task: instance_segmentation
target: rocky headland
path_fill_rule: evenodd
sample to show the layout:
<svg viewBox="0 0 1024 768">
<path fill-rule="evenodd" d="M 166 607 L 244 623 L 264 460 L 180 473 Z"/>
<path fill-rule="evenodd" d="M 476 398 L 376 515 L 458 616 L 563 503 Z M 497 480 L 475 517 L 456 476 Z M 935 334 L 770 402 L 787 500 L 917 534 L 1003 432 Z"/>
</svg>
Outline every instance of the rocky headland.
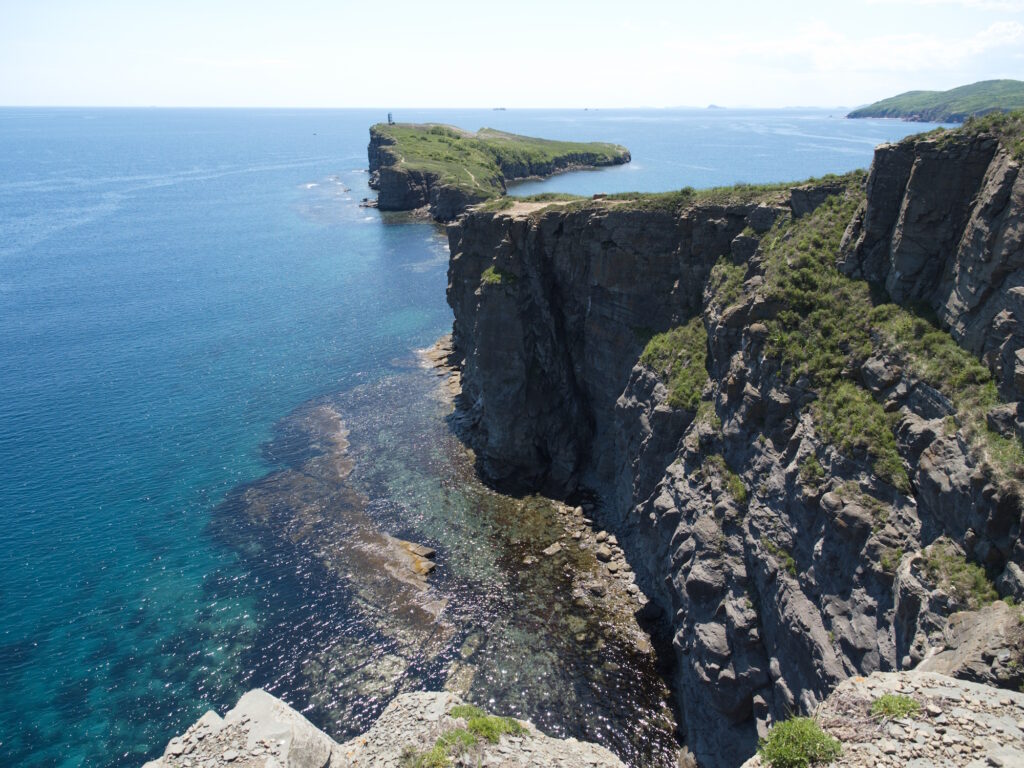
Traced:
<svg viewBox="0 0 1024 768">
<path fill-rule="evenodd" d="M 738 766 L 754 754 L 759 739 L 793 713 L 811 714 L 849 677 L 929 667 L 974 682 L 1016 690 L 1024 680 L 1020 601 L 1024 596 L 1024 545 L 1021 541 L 1024 413 L 1024 178 L 1013 135 L 974 128 L 879 146 L 871 171 L 802 184 L 512 206 L 500 211 L 472 210 L 450 226 L 449 302 L 454 311 L 453 347 L 462 377 L 458 424 L 477 457 L 478 470 L 498 486 L 568 496 L 584 489 L 599 496 L 595 518 L 617 537 L 640 587 L 658 608 L 675 641 L 675 688 L 688 746 L 700 766 Z"/>
<path fill-rule="evenodd" d="M 371 127 L 368 153 L 371 188 L 378 191 L 377 207 L 384 211 L 404 211 L 425 210 L 436 220 L 449 222 L 472 205 L 504 196 L 509 181 L 548 176 L 566 171 L 628 163 L 631 157 L 627 148 L 612 144 L 553 141 L 523 136 L 485 128 L 473 133 L 450 126 L 434 124 L 378 124 Z"/>
<path fill-rule="evenodd" d="M 1004 79 L 982 81 L 944 91 L 909 91 L 854 110 L 848 114 L 848 118 L 896 118 L 919 122 L 946 122 L 961 123 L 971 118 L 996 112 L 1006 112 L 1024 108 L 1024 81 Z"/>
</svg>

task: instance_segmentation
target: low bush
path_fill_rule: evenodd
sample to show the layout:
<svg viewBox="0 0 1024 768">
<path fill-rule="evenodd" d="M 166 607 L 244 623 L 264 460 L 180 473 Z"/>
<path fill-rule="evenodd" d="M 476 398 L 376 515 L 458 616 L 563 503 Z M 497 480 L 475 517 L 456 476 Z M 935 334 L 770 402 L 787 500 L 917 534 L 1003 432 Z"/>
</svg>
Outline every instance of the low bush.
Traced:
<svg viewBox="0 0 1024 768">
<path fill-rule="evenodd" d="M 998 593 L 982 567 L 967 560 L 950 541 L 942 539 L 935 542 L 922 553 L 924 573 L 933 584 L 949 594 L 972 610 L 976 610 L 998 599 Z"/>
<path fill-rule="evenodd" d="M 758 750 L 763 762 L 772 768 L 807 768 L 813 765 L 822 765 L 832 762 L 841 755 L 841 746 L 839 741 L 825 733 L 813 718 L 803 717 L 795 717 L 772 726 L 766 739 L 761 741 Z"/>
</svg>

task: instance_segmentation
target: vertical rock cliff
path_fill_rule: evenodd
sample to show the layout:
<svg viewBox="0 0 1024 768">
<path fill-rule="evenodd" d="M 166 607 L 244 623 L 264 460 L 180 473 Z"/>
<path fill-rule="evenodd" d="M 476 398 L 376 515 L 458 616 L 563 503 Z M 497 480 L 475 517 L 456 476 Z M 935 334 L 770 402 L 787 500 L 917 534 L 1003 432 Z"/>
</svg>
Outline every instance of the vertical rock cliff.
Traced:
<svg viewBox="0 0 1024 768">
<path fill-rule="evenodd" d="M 454 346 L 463 368 L 462 424 L 484 474 L 496 482 L 567 494 L 582 486 L 600 493 L 602 522 L 616 532 L 644 586 L 671 625 L 677 664 L 675 682 L 690 748 L 703 766 L 735 766 L 747 759 L 770 724 L 794 711 L 810 711 L 850 674 L 905 669 L 949 648 L 949 614 L 965 636 L 997 593 L 1024 598 L 1020 473 L 1024 360 L 1021 225 L 1024 208 L 1018 165 L 992 137 L 959 134 L 879 147 L 871 173 L 788 190 L 609 201 L 497 213 L 472 212 L 450 227 L 449 302 L 455 311 Z M 1018 637 L 983 664 L 957 660 L 993 684 L 1020 685 Z M 989 652 L 964 642 L 962 654 Z"/>
</svg>

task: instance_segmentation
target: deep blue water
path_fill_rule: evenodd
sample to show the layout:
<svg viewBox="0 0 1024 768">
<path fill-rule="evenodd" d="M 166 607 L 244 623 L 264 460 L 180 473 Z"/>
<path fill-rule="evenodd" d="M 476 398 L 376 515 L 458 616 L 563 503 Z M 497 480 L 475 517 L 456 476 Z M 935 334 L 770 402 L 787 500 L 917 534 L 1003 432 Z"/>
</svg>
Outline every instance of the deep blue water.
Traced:
<svg viewBox="0 0 1024 768">
<path fill-rule="evenodd" d="M 429 481 L 403 467 L 415 461 L 410 396 L 410 354 L 448 330 L 451 317 L 445 302 L 447 255 L 441 233 L 428 223 L 386 220 L 364 207 L 367 127 L 383 115 L 368 111 L 1 109 L 0 119 L 0 616 L 0 764 L 33 766 L 138 765 L 210 705 L 223 708 L 251 685 L 265 685 L 286 698 L 313 707 L 317 677 L 301 677 L 309 634 L 288 629 L 313 623 L 322 635 L 359 631 L 331 623 L 346 595 L 309 591 L 307 558 L 294 548 L 258 558 L 212 522 L 232 488 L 257 480 L 276 465 L 265 449 L 279 420 L 312 398 L 327 396 L 367 434 L 353 450 L 390 467 L 388 479 L 365 480 L 372 505 L 415 496 Z M 844 121 L 825 112 L 650 111 L 396 112 L 398 120 L 436 120 L 475 129 L 484 125 L 552 138 L 616 141 L 632 149 L 632 165 L 522 185 L 514 191 L 609 192 L 789 180 L 868 166 L 874 144 L 933 127 L 888 121 Z M 464 499 L 431 514 L 460 513 Z"/>
</svg>

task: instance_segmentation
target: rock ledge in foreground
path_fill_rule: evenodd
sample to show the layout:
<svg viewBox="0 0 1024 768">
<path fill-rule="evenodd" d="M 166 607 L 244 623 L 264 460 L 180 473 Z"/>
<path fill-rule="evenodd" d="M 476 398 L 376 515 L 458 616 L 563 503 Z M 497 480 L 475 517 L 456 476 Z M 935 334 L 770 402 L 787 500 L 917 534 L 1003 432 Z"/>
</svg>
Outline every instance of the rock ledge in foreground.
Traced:
<svg viewBox="0 0 1024 768">
<path fill-rule="evenodd" d="M 181 736 L 171 739 L 162 757 L 146 764 L 143 768 L 345 768 L 401 766 L 403 753 L 409 748 L 419 751 L 428 750 L 442 733 L 463 723 L 447 714 L 463 700 L 450 693 L 410 693 L 397 696 L 367 733 L 339 745 L 291 707 L 263 690 L 255 689 L 245 694 L 223 718 L 209 710 Z M 482 751 L 473 753 L 472 763 L 488 766 L 563 766 L 567 768 L 624 768 L 622 763 L 604 747 L 571 739 L 560 740 L 543 735 L 527 722 L 521 722 L 528 734 L 520 737 L 504 736 L 498 744 L 484 744 Z"/>
<path fill-rule="evenodd" d="M 829 768 L 951 768 L 955 767 L 982 768 L 1024 766 L 1024 694 L 925 672 L 911 671 L 895 673 L 874 673 L 867 677 L 852 677 L 840 684 L 821 705 L 816 717 L 824 730 L 842 742 L 842 756 Z M 885 721 L 869 716 L 872 703 L 884 694 L 908 695 L 921 706 L 917 716 Z M 762 768 L 760 757 L 746 761 L 743 768 Z"/>
</svg>

